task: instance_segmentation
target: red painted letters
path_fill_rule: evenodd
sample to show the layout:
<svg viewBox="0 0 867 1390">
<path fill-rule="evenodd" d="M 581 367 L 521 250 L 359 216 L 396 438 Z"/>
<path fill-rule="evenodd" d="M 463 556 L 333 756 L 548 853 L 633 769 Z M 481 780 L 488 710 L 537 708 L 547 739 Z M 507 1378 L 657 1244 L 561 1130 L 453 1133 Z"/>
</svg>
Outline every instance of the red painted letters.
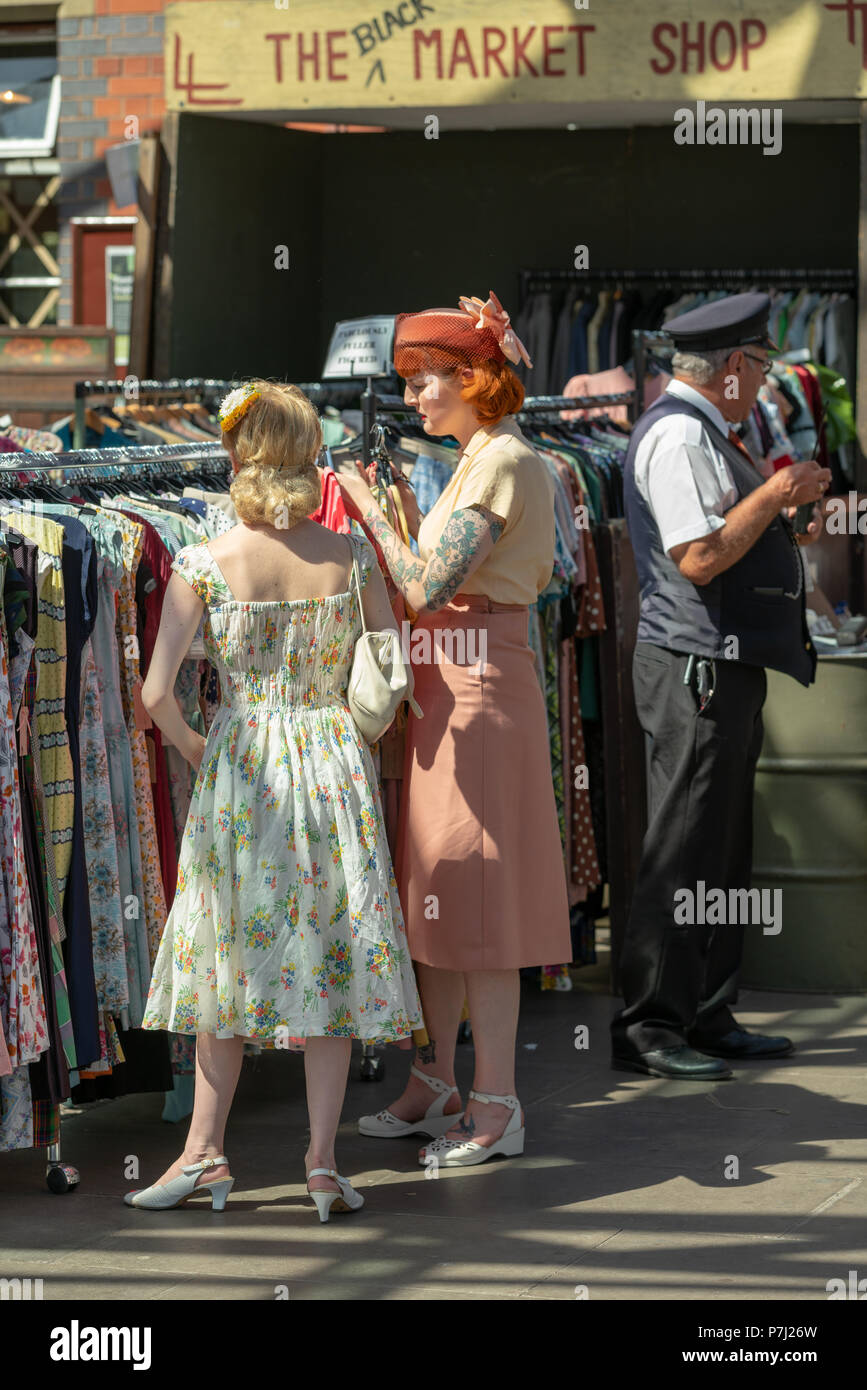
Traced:
<svg viewBox="0 0 867 1390">
<path fill-rule="evenodd" d="M 768 35 L 764 22 L 758 19 L 741 19 L 737 27 L 729 20 L 723 19 L 715 22 L 702 20 L 697 22 L 683 21 L 679 26 L 668 22 L 656 24 L 651 31 L 652 44 L 662 58 L 650 58 L 650 67 L 656 74 L 665 75 L 676 71 L 681 74 L 702 73 L 711 68 L 720 72 L 730 70 L 739 58 L 743 71 L 749 71 L 751 52 L 763 46 Z"/>
</svg>

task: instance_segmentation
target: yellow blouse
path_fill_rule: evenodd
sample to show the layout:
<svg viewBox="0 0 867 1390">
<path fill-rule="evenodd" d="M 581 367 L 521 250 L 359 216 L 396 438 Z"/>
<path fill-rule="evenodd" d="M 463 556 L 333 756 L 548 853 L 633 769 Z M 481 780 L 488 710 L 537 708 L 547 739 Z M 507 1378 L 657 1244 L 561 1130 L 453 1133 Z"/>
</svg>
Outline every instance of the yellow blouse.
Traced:
<svg viewBox="0 0 867 1390">
<path fill-rule="evenodd" d="M 474 434 L 461 454 L 452 478 L 420 525 L 418 537 L 419 555 L 427 563 L 452 513 L 479 504 L 504 520 L 505 527 L 487 559 L 459 586 L 462 593 L 483 595 L 498 603 L 532 604 L 551 579 L 554 563 L 555 530 L 554 513 L 554 485 L 543 460 L 530 446 L 513 417 L 507 417 L 495 426 L 483 426 Z"/>
</svg>

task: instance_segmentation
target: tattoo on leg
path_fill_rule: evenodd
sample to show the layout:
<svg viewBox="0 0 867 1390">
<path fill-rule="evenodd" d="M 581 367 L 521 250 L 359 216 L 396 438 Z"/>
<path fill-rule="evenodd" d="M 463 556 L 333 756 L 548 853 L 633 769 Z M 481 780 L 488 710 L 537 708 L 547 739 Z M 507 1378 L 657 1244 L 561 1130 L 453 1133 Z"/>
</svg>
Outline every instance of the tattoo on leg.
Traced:
<svg viewBox="0 0 867 1390">
<path fill-rule="evenodd" d="M 417 1047 L 417 1060 L 424 1064 L 433 1064 L 436 1060 L 436 1048 L 434 1040 L 430 1040 L 427 1044 Z"/>
<path fill-rule="evenodd" d="M 456 1127 L 461 1134 L 469 1138 L 476 1132 L 476 1125 L 473 1117 L 462 1116 Z"/>
</svg>

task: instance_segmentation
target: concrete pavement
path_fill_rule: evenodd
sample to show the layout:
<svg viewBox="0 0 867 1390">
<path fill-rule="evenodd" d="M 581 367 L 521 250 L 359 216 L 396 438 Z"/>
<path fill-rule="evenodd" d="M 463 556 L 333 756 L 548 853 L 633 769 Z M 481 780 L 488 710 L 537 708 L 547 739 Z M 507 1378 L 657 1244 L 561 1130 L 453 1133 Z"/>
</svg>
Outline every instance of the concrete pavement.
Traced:
<svg viewBox="0 0 867 1390">
<path fill-rule="evenodd" d="M 45 1186 L 43 1153 L 0 1154 L 0 1276 L 42 1278 L 44 1299 L 255 1300 L 434 1300 L 827 1299 L 826 1283 L 855 1269 L 867 1277 L 867 998 L 743 993 L 737 1016 L 745 1026 L 793 1036 L 799 1048 L 790 1059 L 738 1068 L 735 1081 L 711 1084 L 671 1083 L 609 1070 L 608 1021 L 617 1003 L 606 992 L 604 967 L 577 970 L 572 994 L 546 993 L 525 984 L 519 1038 L 518 1089 L 527 1115 L 525 1156 L 427 1177 L 415 1161 L 420 1139 L 372 1140 L 356 1135 L 355 1118 L 385 1105 L 400 1091 L 410 1055 L 387 1047 L 384 1083 L 360 1083 L 356 1056 L 338 1143 L 339 1168 L 365 1194 L 366 1208 L 320 1226 L 302 1183 L 306 1119 L 301 1056 L 274 1052 L 246 1062 L 226 1142 L 237 1184 L 223 1215 L 201 1202 L 157 1215 L 124 1207 L 124 1161 L 137 1154 L 145 1186 L 182 1146 L 184 1127 L 161 1122 L 161 1096 L 128 1097 L 63 1115 L 63 1156 L 81 1170 L 81 1185 L 69 1195 L 53 1196 Z M 472 1043 L 458 1048 L 458 1077 L 464 1096 L 471 1082 Z M 575 1027 L 589 1026 L 589 1049 L 575 1050 Z"/>
</svg>

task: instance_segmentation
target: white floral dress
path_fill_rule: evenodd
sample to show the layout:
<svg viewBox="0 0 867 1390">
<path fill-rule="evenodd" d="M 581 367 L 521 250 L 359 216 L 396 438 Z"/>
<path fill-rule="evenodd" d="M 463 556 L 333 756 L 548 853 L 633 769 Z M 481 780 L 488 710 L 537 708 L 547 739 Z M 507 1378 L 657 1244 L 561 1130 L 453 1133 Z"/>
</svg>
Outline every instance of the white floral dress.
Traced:
<svg viewBox="0 0 867 1390">
<path fill-rule="evenodd" d="M 243 602 L 234 599 L 205 541 L 179 550 L 172 564 L 205 603 L 204 646 L 221 679 L 222 703 L 209 731 L 183 835 L 176 892 L 157 954 L 143 1028 L 275 1040 L 325 1035 L 395 1042 L 423 1023 L 371 755 L 346 705 L 346 690 L 355 642 L 361 630 L 356 591 L 311 600 Z M 375 561 L 369 542 L 353 536 L 364 584 Z"/>
</svg>

